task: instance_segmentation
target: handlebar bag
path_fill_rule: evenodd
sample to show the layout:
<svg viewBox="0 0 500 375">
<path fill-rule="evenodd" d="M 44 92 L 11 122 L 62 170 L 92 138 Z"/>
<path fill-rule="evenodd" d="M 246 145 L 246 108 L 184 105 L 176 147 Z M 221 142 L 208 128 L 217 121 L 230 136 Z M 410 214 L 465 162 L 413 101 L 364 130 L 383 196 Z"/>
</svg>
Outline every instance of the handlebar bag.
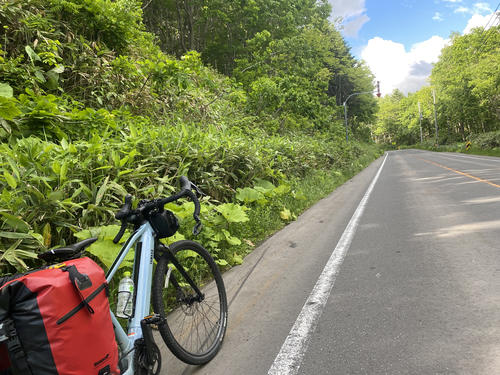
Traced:
<svg viewBox="0 0 500 375">
<path fill-rule="evenodd" d="M 158 238 L 164 238 L 169 237 L 174 235 L 179 228 L 179 223 L 177 218 L 174 213 L 168 210 L 164 210 L 161 212 L 157 212 L 151 215 L 149 220 L 152 227 L 156 233 Z"/>
<path fill-rule="evenodd" d="M 103 270 L 89 258 L 85 257 L 24 274 L 0 286 L 0 345 L 4 346 L 0 351 L 0 374 L 30 375 L 118 375 L 118 351 L 111 319 L 108 298 L 108 287 Z M 8 356 L 4 355 L 6 346 Z"/>
</svg>

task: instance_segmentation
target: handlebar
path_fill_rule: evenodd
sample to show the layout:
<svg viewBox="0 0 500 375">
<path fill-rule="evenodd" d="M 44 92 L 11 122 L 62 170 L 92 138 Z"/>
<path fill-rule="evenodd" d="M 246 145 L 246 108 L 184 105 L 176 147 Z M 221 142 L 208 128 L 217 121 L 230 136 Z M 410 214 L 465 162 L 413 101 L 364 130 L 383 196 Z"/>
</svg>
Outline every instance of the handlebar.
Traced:
<svg viewBox="0 0 500 375">
<path fill-rule="evenodd" d="M 191 188 L 191 182 L 185 176 L 181 176 L 180 179 L 181 186 L 181 190 L 190 190 Z"/>
<path fill-rule="evenodd" d="M 163 211 L 165 204 L 175 201 L 186 196 L 192 199 L 195 206 L 193 217 L 195 219 L 196 223 L 193 229 L 193 234 L 196 235 L 200 233 L 202 226 L 201 221 L 199 217 L 201 208 L 199 201 L 195 193 L 193 193 L 193 188 L 198 194 L 202 195 L 200 189 L 185 176 L 180 177 L 181 190 L 180 192 L 169 197 L 147 201 L 141 201 L 135 210 L 132 209 L 132 196 L 129 194 L 126 195 L 124 205 L 115 215 L 116 219 L 121 221 L 121 227 L 119 232 L 112 241 L 117 244 L 125 232 L 128 223 L 139 224 L 148 218 L 149 213 L 154 210 Z"/>
<path fill-rule="evenodd" d="M 115 218 L 118 220 L 122 220 L 127 218 L 131 211 L 132 205 L 132 196 L 128 193 L 125 198 L 125 203 L 123 207 L 115 214 Z"/>
</svg>

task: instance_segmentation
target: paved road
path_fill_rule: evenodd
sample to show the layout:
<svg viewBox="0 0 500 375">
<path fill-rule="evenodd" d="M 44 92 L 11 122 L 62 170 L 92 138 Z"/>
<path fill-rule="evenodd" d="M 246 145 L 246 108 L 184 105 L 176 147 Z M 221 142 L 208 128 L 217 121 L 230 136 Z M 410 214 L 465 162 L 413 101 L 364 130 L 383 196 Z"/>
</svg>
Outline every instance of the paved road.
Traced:
<svg viewBox="0 0 500 375">
<path fill-rule="evenodd" d="M 282 369 L 291 368 L 290 374 L 431 374 L 500 375 L 500 158 L 408 150 L 390 152 L 305 213 L 296 221 L 269 239 L 246 258 L 244 264 L 224 275 L 230 303 L 229 329 L 222 351 L 211 363 L 202 367 L 187 366 L 172 357 L 165 357 L 162 374 L 267 374 L 271 367 Z M 331 293 L 320 303 L 311 294 L 326 265 L 342 249 L 346 256 L 334 258 Z M 298 317 L 303 316 L 310 326 L 295 331 Z M 292 355 L 278 355 L 292 337 Z"/>
</svg>

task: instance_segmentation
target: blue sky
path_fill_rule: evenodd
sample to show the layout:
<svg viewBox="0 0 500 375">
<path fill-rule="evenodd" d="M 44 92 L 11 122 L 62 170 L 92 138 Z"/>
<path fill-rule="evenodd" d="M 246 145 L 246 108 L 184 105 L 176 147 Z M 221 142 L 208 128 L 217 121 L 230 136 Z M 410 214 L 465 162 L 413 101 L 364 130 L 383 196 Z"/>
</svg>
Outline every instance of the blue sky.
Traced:
<svg viewBox="0 0 500 375">
<path fill-rule="evenodd" d="M 425 84 L 432 68 L 432 63 L 436 62 L 443 47 L 449 42 L 448 38 L 452 32 L 467 33 L 473 27 L 492 25 L 497 25 L 500 21 L 493 13 L 500 0 L 351 0 L 329 0 L 333 7 L 332 18 L 342 17 L 341 30 L 354 55 L 358 58 L 365 60 L 372 71 L 381 82 L 381 92 L 386 94 L 397 88 L 406 93 L 416 91 Z"/>
</svg>

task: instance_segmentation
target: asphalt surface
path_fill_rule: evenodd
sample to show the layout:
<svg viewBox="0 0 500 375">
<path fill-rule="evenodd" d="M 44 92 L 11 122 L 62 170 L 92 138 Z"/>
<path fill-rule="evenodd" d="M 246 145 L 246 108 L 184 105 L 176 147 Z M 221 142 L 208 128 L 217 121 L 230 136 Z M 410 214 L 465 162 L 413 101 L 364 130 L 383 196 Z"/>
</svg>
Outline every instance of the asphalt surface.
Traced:
<svg viewBox="0 0 500 375">
<path fill-rule="evenodd" d="M 500 158 L 407 150 L 390 152 L 360 218 L 351 243 L 337 274 L 333 288 L 315 328 L 308 337 L 304 356 L 295 372 L 299 374 L 439 374 L 500 375 Z M 381 158 L 261 245 L 239 266 L 224 275 L 230 305 L 228 330 L 222 350 L 209 364 L 200 367 L 183 365 L 162 346 L 163 359 L 162 374 L 267 374 L 357 207 L 382 163 Z"/>
</svg>

